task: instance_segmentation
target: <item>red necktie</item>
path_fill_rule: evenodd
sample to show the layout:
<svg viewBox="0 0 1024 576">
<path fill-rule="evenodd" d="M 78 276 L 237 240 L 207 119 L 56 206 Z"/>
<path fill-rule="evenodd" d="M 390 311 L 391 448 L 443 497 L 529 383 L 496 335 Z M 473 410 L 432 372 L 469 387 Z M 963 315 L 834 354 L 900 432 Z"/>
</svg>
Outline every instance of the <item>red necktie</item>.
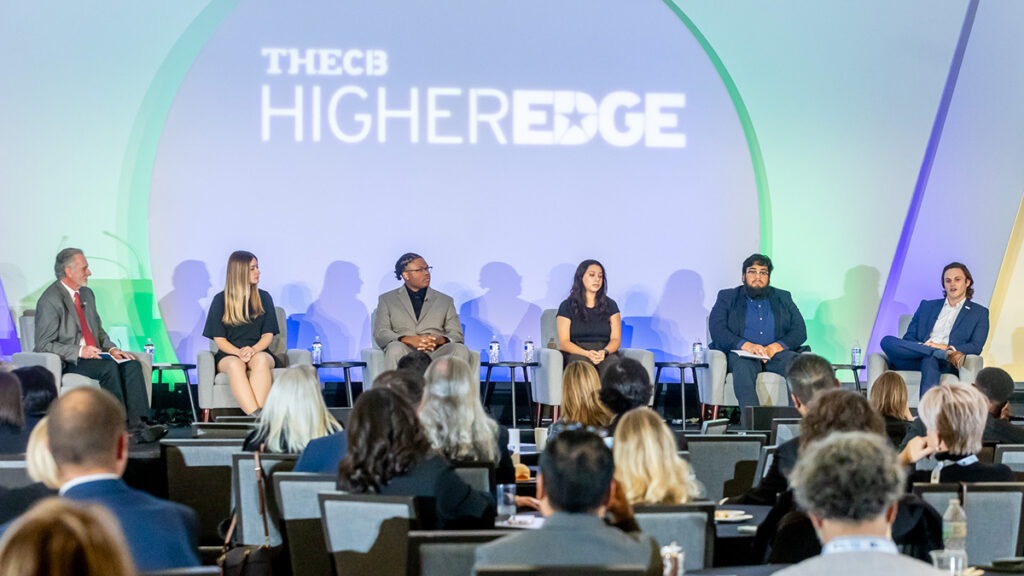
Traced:
<svg viewBox="0 0 1024 576">
<path fill-rule="evenodd" d="M 79 320 L 83 337 L 87 346 L 95 347 L 96 343 L 93 335 L 87 324 L 82 306 L 80 300 L 78 292 L 74 292 L 74 301 L 78 318 Z"/>
</svg>

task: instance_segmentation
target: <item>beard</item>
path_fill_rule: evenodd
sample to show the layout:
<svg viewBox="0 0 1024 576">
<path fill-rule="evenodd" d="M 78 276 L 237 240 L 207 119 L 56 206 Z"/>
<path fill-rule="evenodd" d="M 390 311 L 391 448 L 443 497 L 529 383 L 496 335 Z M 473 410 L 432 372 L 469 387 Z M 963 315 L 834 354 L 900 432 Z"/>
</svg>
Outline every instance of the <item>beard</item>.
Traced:
<svg viewBox="0 0 1024 576">
<path fill-rule="evenodd" d="M 766 284 L 764 287 L 758 288 L 753 287 L 745 283 L 744 286 L 747 295 L 752 299 L 761 299 L 766 297 L 768 291 L 770 286 Z"/>
</svg>

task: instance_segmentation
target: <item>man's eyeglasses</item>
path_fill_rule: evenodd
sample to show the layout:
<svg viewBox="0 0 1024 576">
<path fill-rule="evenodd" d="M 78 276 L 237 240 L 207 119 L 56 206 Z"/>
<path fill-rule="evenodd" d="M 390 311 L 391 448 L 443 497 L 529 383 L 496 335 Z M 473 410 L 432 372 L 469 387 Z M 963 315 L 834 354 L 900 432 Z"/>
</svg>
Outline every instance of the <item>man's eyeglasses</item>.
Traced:
<svg viewBox="0 0 1024 576">
<path fill-rule="evenodd" d="M 759 276 L 768 277 L 770 274 L 770 272 L 766 270 L 747 269 L 746 274 L 754 276 Z"/>
<path fill-rule="evenodd" d="M 428 272 L 432 270 L 434 266 L 429 266 L 422 268 L 410 269 L 406 269 L 405 272 L 413 273 L 417 273 Z"/>
</svg>

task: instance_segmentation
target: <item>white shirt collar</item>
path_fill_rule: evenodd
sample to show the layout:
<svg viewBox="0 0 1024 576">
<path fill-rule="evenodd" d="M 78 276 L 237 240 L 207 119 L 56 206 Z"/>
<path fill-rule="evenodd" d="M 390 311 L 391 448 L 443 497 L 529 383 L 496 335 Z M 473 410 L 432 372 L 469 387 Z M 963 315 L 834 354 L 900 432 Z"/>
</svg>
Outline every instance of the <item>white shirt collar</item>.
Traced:
<svg viewBox="0 0 1024 576">
<path fill-rule="evenodd" d="M 943 307 L 952 308 L 958 311 L 962 309 L 967 300 L 968 299 L 964 298 L 959 301 L 956 305 L 950 305 L 948 299 L 944 299 L 944 303 Z"/>
<path fill-rule="evenodd" d="M 116 480 L 121 479 L 119 475 L 111 473 L 101 473 L 77 477 L 63 484 L 59 491 L 59 495 L 63 495 L 72 488 L 86 483 L 104 480 Z"/>
<path fill-rule="evenodd" d="M 834 538 L 823 547 L 822 551 L 822 555 L 844 552 L 867 551 L 872 551 L 895 554 L 900 553 L 894 542 L 887 538 L 883 538 L 875 536 L 847 536 Z"/>
<path fill-rule="evenodd" d="M 63 280 L 61 280 L 59 281 L 62 287 L 68 292 L 72 299 L 72 301 L 74 300 L 74 296 L 79 292 L 76 290 L 71 289 Z"/>
</svg>

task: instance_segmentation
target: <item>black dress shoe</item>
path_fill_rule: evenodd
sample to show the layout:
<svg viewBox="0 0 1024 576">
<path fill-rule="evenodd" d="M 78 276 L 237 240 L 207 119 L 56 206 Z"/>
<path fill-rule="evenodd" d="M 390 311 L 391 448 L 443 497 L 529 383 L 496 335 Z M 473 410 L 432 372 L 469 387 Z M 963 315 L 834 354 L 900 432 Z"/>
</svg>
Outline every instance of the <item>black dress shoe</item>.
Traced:
<svg viewBox="0 0 1024 576">
<path fill-rule="evenodd" d="M 169 430 L 166 426 L 158 424 L 157 425 L 143 426 L 135 431 L 134 436 L 139 443 L 151 443 L 156 442 L 167 435 Z"/>
</svg>

